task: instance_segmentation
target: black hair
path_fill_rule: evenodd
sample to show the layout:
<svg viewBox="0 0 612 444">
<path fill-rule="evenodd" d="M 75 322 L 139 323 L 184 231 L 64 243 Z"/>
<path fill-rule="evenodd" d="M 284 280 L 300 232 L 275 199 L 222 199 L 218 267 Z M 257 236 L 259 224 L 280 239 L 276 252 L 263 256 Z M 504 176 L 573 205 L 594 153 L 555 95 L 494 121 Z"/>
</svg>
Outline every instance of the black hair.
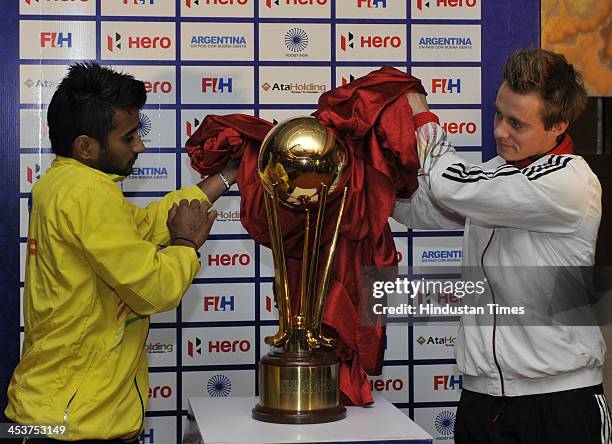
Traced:
<svg viewBox="0 0 612 444">
<path fill-rule="evenodd" d="M 109 68 L 102 66 L 96 62 L 90 61 L 70 66 L 68 73 L 56 90 L 48 107 L 47 118 L 52 149 L 55 154 L 64 156 L 71 157 L 73 141 L 80 135 L 86 135 L 98 141 L 102 147 L 106 147 L 109 132 L 113 129 L 114 109 L 126 110 L 141 109 L 146 101 L 146 92 L 144 83 L 127 74 L 117 72 Z"/>
</svg>

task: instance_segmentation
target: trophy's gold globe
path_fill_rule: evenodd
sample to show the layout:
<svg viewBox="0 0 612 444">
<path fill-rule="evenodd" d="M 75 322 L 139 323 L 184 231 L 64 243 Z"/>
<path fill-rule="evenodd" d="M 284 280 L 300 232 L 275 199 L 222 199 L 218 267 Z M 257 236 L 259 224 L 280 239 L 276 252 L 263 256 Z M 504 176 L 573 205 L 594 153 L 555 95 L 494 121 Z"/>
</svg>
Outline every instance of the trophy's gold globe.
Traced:
<svg viewBox="0 0 612 444">
<path fill-rule="evenodd" d="M 267 135 L 261 145 L 258 161 L 258 172 L 266 192 L 272 194 L 272 185 L 277 184 L 278 199 L 291 207 L 314 207 L 319 201 L 322 183 L 327 186 L 330 194 L 334 192 L 339 182 L 346 163 L 346 150 L 332 131 L 323 125 L 315 117 L 295 117 L 277 124 Z"/>
</svg>

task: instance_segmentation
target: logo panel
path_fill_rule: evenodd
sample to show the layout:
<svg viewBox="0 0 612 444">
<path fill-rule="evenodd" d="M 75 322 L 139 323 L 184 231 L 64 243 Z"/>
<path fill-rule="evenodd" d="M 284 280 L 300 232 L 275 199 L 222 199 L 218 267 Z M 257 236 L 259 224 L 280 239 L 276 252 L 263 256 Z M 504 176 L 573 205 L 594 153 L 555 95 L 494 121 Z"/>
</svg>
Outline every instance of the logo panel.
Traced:
<svg viewBox="0 0 612 444">
<path fill-rule="evenodd" d="M 62 79 L 67 73 L 68 66 L 63 65 L 42 65 L 20 65 L 20 103 L 25 104 L 48 104 L 57 87 Z"/>
<path fill-rule="evenodd" d="M 240 207 L 240 197 L 236 196 L 222 196 L 216 201 L 214 206 L 217 211 L 217 217 L 210 233 L 213 234 L 246 234 L 247 232 L 242 225 L 240 220 L 241 216 Z"/>
<path fill-rule="evenodd" d="M 481 29 L 480 25 L 411 25 L 411 43 L 412 41 L 411 55 L 412 61 L 441 61 L 481 62 Z"/>
<path fill-rule="evenodd" d="M 19 31 L 20 59 L 64 59 L 73 60 L 96 59 L 95 36 L 95 21 L 56 21 L 34 20 L 20 20 Z"/>
<path fill-rule="evenodd" d="M 339 24 L 337 28 L 336 56 L 338 61 L 352 61 L 356 60 L 369 61 L 405 61 L 406 57 L 406 52 L 407 38 L 405 26 L 389 24 L 385 25 L 357 24 Z"/>
<path fill-rule="evenodd" d="M 242 240 L 207 240 L 206 247 L 202 252 L 202 268 L 196 277 L 206 278 L 217 277 L 250 277 L 254 276 L 254 242 L 249 239 Z"/>
<path fill-rule="evenodd" d="M 341 18 L 366 19 L 406 19 L 406 2 L 399 0 L 345 0 L 342 5 L 342 8 L 336 8 L 336 17 Z"/>
<path fill-rule="evenodd" d="M 253 89 L 253 80 L 254 74 L 253 67 L 229 67 L 207 66 L 181 66 L 182 88 L 181 95 L 183 104 L 254 104 Z"/>
<path fill-rule="evenodd" d="M 163 153 L 141 153 L 133 167 L 132 173 L 121 182 L 121 187 L 123 191 L 153 191 L 168 192 L 175 189 L 176 176 L 175 171 L 175 155 Z"/>
<path fill-rule="evenodd" d="M 41 153 L 39 154 L 20 154 L 20 193 L 29 193 L 34 185 L 46 171 L 50 166 L 56 155 L 49 153 Z"/>
<path fill-rule="evenodd" d="M 414 340 L 413 349 L 415 359 L 454 359 L 454 351 L 457 334 L 458 326 L 457 322 L 437 322 L 426 324 L 414 324 L 413 335 Z"/>
<path fill-rule="evenodd" d="M 246 23 L 234 23 L 230 26 L 224 23 L 181 23 L 181 60 L 252 60 L 254 56 L 254 25 Z"/>
<path fill-rule="evenodd" d="M 482 142 L 482 133 L 481 110 L 465 109 L 436 109 L 435 112 L 440 119 L 440 124 L 446 131 L 448 139 L 454 146 L 481 146 Z"/>
<path fill-rule="evenodd" d="M 267 43 L 264 45 L 260 45 L 260 59 L 264 61 L 330 61 L 330 49 L 329 45 L 330 37 L 330 25 L 326 24 L 318 24 L 296 23 L 289 24 L 281 23 L 268 23 L 260 25 L 260 40 Z"/>
<path fill-rule="evenodd" d="M 47 111 L 45 107 L 44 109 L 20 109 L 20 124 L 19 128 L 20 134 L 20 148 L 51 148 L 51 143 L 49 137 L 49 131 L 47 123 Z"/>
<path fill-rule="evenodd" d="M 214 115 L 241 114 L 254 115 L 254 111 L 246 109 L 184 109 L 181 110 L 182 130 L 182 146 L 185 146 L 186 142 L 195 132 L 202 123 L 207 115 Z M 196 182 L 192 181 L 185 182 L 185 179 L 189 180 L 191 178 L 191 174 L 189 177 L 182 177 L 182 183 L 197 183 L 200 179 L 200 175 L 194 176 Z M 188 158 L 186 165 L 188 169 L 191 169 Z M 196 174 L 195 171 L 191 170 Z"/>
<path fill-rule="evenodd" d="M 188 399 L 191 397 L 209 397 L 218 398 L 232 396 L 255 396 L 255 370 L 234 370 L 212 371 L 182 371 L 182 391 L 183 409 L 188 409 Z"/>
<path fill-rule="evenodd" d="M 451 19 L 455 20 L 468 19 L 477 20 L 481 18 L 481 4 L 480 0 L 412 0 L 411 5 L 411 17 L 414 19 Z"/>
<path fill-rule="evenodd" d="M 137 79 L 144 81 L 147 94 L 147 105 L 158 104 L 172 104 L 176 103 L 176 68 L 173 66 L 147 66 L 125 65 L 117 65 L 113 64 L 113 68 L 119 71 L 131 74 Z M 170 146 L 174 146 L 174 142 Z"/>
<path fill-rule="evenodd" d="M 463 378 L 455 364 L 442 364 L 438 365 L 414 365 L 414 402 L 455 402 L 459 400 L 463 382 Z"/>
<path fill-rule="evenodd" d="M 105 60 L 176 60 L 175 23 L 156 22 L 153 28 L 150 22 L 121 22 L 117 21 L 109 22 L 102 21 L 101 26 L 101 57 Z"/>
<path fill-rule="evenodd" d="M 94 16 L 96 13 L 96 0 L 74 0 L 68 1 L 64 0 L 60 1 L 40 0 L 19 0 L 19 13 L 22 15 L 65 15 Z"/>
<path fill-rule="evenodd" d="M 210 328 L 195 329 L 183 328 L 183 365 L 219 365 L 242 364 L 255 364 L 254 327 L 224 327 Z"/>
<path fill-rule="evenodd" d="M 149 367 L 176 366 L 177 362 L 176 355 L 176 329 L 158 329 L 154 328 L 149 330 L 149 334 L 145 345 L 145 349 L 147 353 Z"/>
<path fill-rule="evenodd" d="M 278 320 L 278 309 L 277 305 L 275 301 L 273 290 L 273 283 L 270 282 L 260 283 L 260 320 Z"/>
<path fill-rule="evenodd" d="M 165 417 L 145 417 L 143 431 L 140 436 L 140 444 L 157 444 L 170 443 L 176 441 L 176 416 L 169 417 Z"/>
<path fill-rule="evenodd" d="M 267 18 L 271 17 L 280 18 L 292 18 L 296 17 L 307 18 L 331 18 L 331 0 L 261 0 L 259 3 L 259 13 L 260 17 Z"/>
<path fill-rule="evenodd" d="M 280 104 L 284 103 L 301 104 L 317 104 L 320 95 L 331 88 L 330 75 L 330 67 L 260 67 L 260 76 L 259 80 L 260 96 L 260 102 L 267 104 Z"/>
<path fill-rule="evenodd" d="M 454 438 L 454 427 L 456 419 L 456 407 L 440 407 L 436 408 L 414 408 L 414 421 L 434 438 L 435 442 L 451 442 Z"/>
<path fill-rule="evenodd" d="M 181 17 L 252 17 L 254 13 L 254 0 L 181 0 Z"/>
<path fill-rule="evenodd" d="M 254 319 L 255 291 L 254 284 L 248 283 L 226 283 L 222 284 L 192 284 L 182 301 L 182 318 L 184 322 L 238 321 L 250 321 Z"/>
<path fill-rule="evenodd" d="M 155 372 L 149 372 L 149 384 L 148 399 L 149 397 L 148 411 L 175 410 L 177 401 L 176 392 L 176 372 L 159 373 Z"/>
<path fill-rule="evenodd" d="M 392 403 L 405 403 L 409 402 L 409 368 L 405 365 L 398 366 L 384 366 L 382 375 L 368 377 L 370 381 L 370 386 L 373 392 L 379 392 Z"/>
<path fill-rule="evenodd" d="M 176 125 L 175 121 L 176 115 L 175 110 L 147 109 L 140 110 L 138 133 L 143 143 L 149 148 L 173 148 L 176 144 L 175 137 Z"/>
<path fill-rule="evenodd" d="M 138 16 L 161 17 L 159 16 L 171 17 L 175 17 L 175 2 L 160 0 L 104 0 L 101 4 L 101 14 L 113 16 Z"/>
<path fill-rule="evenodd" d="M 385 360 L 409 360 L 408 335 L 408 324 L 387 324 L 386 333 L 386 341 Z"/>
<path fill-rule="evenodd" d="M 421 80 L 424 87 L 428 93 L 427 99 L 429 104 L 481 104 L 481 69 L 477 67 L 412 67 L 412 74 Z"/>
</svg>

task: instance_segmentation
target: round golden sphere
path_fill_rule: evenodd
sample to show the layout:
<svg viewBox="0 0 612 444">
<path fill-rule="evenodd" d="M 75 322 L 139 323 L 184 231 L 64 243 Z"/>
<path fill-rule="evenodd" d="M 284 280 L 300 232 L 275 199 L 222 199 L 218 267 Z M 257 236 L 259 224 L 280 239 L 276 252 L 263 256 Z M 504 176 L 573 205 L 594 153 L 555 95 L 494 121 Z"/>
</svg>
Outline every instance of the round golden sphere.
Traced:
<svg viewBox="0 0 612 444">
<path fill-rule="evenodd" d="M 323 183 L 329 187 L 329 193 L 333 192 L 339 183 L 346 164 L 346 149 L 331 130 L 320 123 L 316 118 L 308 116 L 291 118 L 276 125 L 266 136 L 259 151 L 258 170 L 265 191 L 272 194 L 272 188 L 275 183 L 279 200 L 289 206 L 294 207 L 317 206 Z"/>
</svg>

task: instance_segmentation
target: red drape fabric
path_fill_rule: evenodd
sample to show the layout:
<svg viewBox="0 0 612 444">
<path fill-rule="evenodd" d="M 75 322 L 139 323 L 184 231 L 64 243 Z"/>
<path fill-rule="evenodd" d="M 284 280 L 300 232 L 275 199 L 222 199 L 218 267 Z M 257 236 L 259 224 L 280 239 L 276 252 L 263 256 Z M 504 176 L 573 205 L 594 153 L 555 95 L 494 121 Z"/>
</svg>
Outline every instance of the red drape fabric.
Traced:
<svg viewBox="0 0 612 444">
<path fill-rule="evenodd" d="M 361 310 L 362 268 L 366 266 L 397 266 L 397 254 L 387 221 L 393 209 L 396 196 L 410 196 L 417 188 L 418 161 L 412 113 L 404 93 L 413 92 L 425 93 L 419 80 L 393 68 L 384 67 L 348 84 L 325 93 L 320 97 L 318 110 L 313 115 L 336 133 L 347 149 L 349 160 L 340 186 L 349 188 L 338 241 L 331 282 L 323 315 L 324 333 L 337 339 L 336 353 L 340 361 L 340 386 L 344 403 L 364 406 L 373 402 L 367 375 L 381 374 L 385 333 L 382 320 Z M 216 173 L 231 159 L 242 158 L 237 180 L 241 195 L 241 222 L 254 240 L 269 247 L 270 241 L 262 187 L 257 172 L 257 162 L 260 143 L 273 125 L 259 118 L 235 114 L 224 116 L 209 115 L 187 142 L 186 147 L 193 168 L 204 175 Z M 305 216 L 303 212 L 281 206 L 281 218 L 292 307 L 295 311 L 299 304 L 298 300 Z M 341 191 L 339 187 L 329 198 L 322 230 L 322 247 L 319 273 L 326 257 L 338 212 Z"/>
</svg>

